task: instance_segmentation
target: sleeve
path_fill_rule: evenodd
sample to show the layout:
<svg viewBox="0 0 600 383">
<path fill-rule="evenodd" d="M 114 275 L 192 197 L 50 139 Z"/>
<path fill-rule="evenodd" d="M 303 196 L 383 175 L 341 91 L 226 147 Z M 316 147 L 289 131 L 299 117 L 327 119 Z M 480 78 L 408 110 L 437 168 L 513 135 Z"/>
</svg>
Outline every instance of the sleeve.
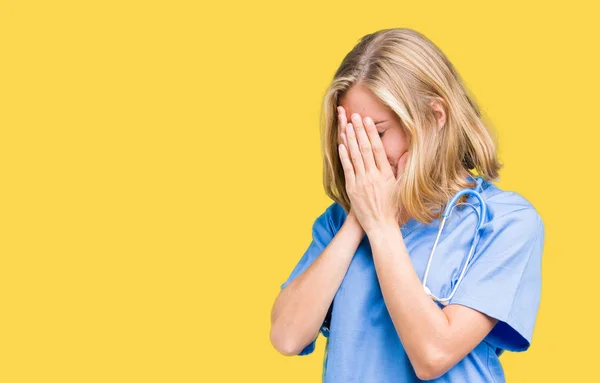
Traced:
<svg viewBox="0 0 600 383">
<path fill-rule="evenodd" d="M 306 270 L 322 252 L 332 240 L 335 234 L 333 228 L 331 217 L 336 203 L 332 203 L 314 222 L 312 228 L 312 238 L 311 242 L 285 282 L 279 288 L 283 289 Z M 319 332 L 327 338 L 329 335 L 329 326 L 332 307 L 330 307 Z M 298 354 L 299 356 L 311 354 L 314 351 L 318 334 L 317 337 Z"/>
<path fill-rule="evenodd" d="M 485 339 L 490 344 L 498 348 L 511 351 L 524 351 L 529 348 L 540 303 L 541 291 L 541 266 L 545 233 L 542 219 L 532 207 L 511 212 L 491 221 L 481 229 L 481 236 L 471 261 L 462 280 L 449 304 L 458 304 L 473 308 L 499 321 Z"/>
</svg>

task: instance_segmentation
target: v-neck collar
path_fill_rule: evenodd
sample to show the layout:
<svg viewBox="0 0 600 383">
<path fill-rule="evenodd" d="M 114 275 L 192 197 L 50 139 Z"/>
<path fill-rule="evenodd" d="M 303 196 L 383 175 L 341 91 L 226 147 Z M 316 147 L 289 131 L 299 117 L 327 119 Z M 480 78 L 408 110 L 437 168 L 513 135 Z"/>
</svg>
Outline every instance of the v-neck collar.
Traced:
<svg viewBox="0 0 600 383">
<path fill-rule="evenodd" d="M 414 229 L 423 224 L 414 218 L 410 218 L 409 220 L 400 227 L 401 233 L 404 239 L 405 238 L 410 234 Z"/>
</svg>

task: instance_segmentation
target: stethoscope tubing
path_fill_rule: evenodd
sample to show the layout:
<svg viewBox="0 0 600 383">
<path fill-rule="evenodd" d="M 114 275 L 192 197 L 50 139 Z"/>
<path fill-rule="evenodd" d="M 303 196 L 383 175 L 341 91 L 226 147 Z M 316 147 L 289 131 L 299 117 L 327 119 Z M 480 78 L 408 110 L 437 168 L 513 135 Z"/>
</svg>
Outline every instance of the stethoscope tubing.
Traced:
<svg viewBox="0 0 600 383">
<path fill-rule="evenodd" d="M 451 198 L 442 215 L 442 220 L 439 227 L 438 232 L 429 257 L 425 271 L 422 284 L 426 294 L 431 297 L 434 301 L 439 302 L 443 305 L 446 306 L 455 294 L 465 274 L 471 258 L 478 243 L 480 238 L 479 232 L 485 222 L 487 215 L 487 207 L 482 195 L 475 189 L 471 188 L 467 188 L 459 191 Z M 478 217 L 473 240 L 467 257 L 462 268 L 460 275 L 449 296 L 442 298 L 436 297 L 426 285 L 427 279 L 430 269 L 433 256 L 446 221 L 450 216 L 454 208 L 459 205 L 455 203 L 465 194 L 471 194 L 480 201 L 479 210 L 473 205 L 469 203 L 461 203 L 471 206 L 475 211 Z M 480 187 L 483 180 L 479 176 L 477 182 Z"/>
</svg>

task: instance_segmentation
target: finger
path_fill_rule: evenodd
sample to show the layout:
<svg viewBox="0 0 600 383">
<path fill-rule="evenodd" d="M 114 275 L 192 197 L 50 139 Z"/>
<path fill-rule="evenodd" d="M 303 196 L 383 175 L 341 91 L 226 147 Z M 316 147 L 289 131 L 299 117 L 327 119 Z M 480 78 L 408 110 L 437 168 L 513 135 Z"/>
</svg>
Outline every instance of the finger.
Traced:
<svg viewBox="0 0 600 383">
<path fill-rule="evenodd" d="M 361 153 L 358 144 L 354 129 L 351 122 L 346 125 L 346 139 L 348 143 L 348 147 L 347 147 L 350 159 L 351 159 L 354 169 L 355 176 L 358 178 L 364 177 L 365 173 L 365 169 Z"/>
<path fill-rule="evenodd" d="M 338 150 L 343 169 L 345 175 L 346 185 L 353 185 L 355 181 L 355 175 L 353 165 L 345 145 L 342 144 L 338 145 Z"/>
<path fill-rule="evenodd" d="M 337 107 L 338 113 L 338 144 L 343 143 L 343 137 L 345 130 L 346 125 L 347 123 L 346 114 L 343 108 L 344 107 L 339 106 Z"/>
<path fill-rule="evenodd" d="M 358 113 L 354 113 L 351 117 L 352 119 L 356 137 L 357 137 L 358 146 L 360 150 L 365 168 L 365 171 L 370 172 L 377 170 L 377 168 L 371 147 L 371 145 L 360 115 Z"/>
<path fill-rule="evenodd" d="M 347 151 L 348 146 L 346 138 L 345 129 L 346 129 L 347 121 L 346 114 L 344 109 L 341 105 L 337 107 L 338 117 L 338 146 L 341 144 L 345 145 L 346 153 L 348 156 L 348 149 Z M 352 167 L 352 172 L 354 172 L 354 170 Z M 350 163 L 351 165 L 351 160 Z"/>
<path fill-rule="evenodd" d="M 384 147 L 376 127 L 373 121 L 370 117 L 365 117 L 365 129 L 370 141 L 373 154 L 376 164 L 379 169 L 383 175 L 388 176 L 393 176 L 393 170 L 388 161 L 387 158 Z"/>
</svg>

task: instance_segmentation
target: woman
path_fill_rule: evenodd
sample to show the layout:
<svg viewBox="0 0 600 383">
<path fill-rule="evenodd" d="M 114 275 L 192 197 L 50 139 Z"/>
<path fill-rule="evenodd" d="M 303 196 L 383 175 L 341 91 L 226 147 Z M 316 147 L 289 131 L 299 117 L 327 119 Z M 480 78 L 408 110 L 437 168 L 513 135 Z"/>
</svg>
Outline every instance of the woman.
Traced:
<svg viewBox="0 0 600 383">
<path fill-rule="evenodd" d="M 412 382 L 435 379 L 440 382 L 505 382 L 499 357 L 504 350 L 523 351 L 529 348 L 540 301 L 542 256 L 544 237 L 544 224 L 532 204 L 519 194 L 495 186 L 500 168 L 495 145 L 476 104 L 446 56 L 426 37 L 410 28 L 385 29 L 363 37 L 354 49 L 345 57 L 326 94 L 324 105 L 324 187 L 334 202 L 314 221 L 311 243 L 285 283 L 272 309 L 271 343 L 284 355 L 306 355 L 313 352 L 319 331 L 327 338 L 322 377 L 325 382 Z M 462 279 L 457 283 L 472 242 L 478 215 L 467 203 L 479 208 L 479 200 L 470 194 L 462 197 L 445 225 L 428 272 L 427 287 L 435 297 L 451 297 L 446 304 L 432 299 L 421 284 L 444 209 L 454 194 L 464 188 L 473 188 L 480 193 L 487 206 L 486 222 L 481 226 L 477 245 Z"/>
</svg>

